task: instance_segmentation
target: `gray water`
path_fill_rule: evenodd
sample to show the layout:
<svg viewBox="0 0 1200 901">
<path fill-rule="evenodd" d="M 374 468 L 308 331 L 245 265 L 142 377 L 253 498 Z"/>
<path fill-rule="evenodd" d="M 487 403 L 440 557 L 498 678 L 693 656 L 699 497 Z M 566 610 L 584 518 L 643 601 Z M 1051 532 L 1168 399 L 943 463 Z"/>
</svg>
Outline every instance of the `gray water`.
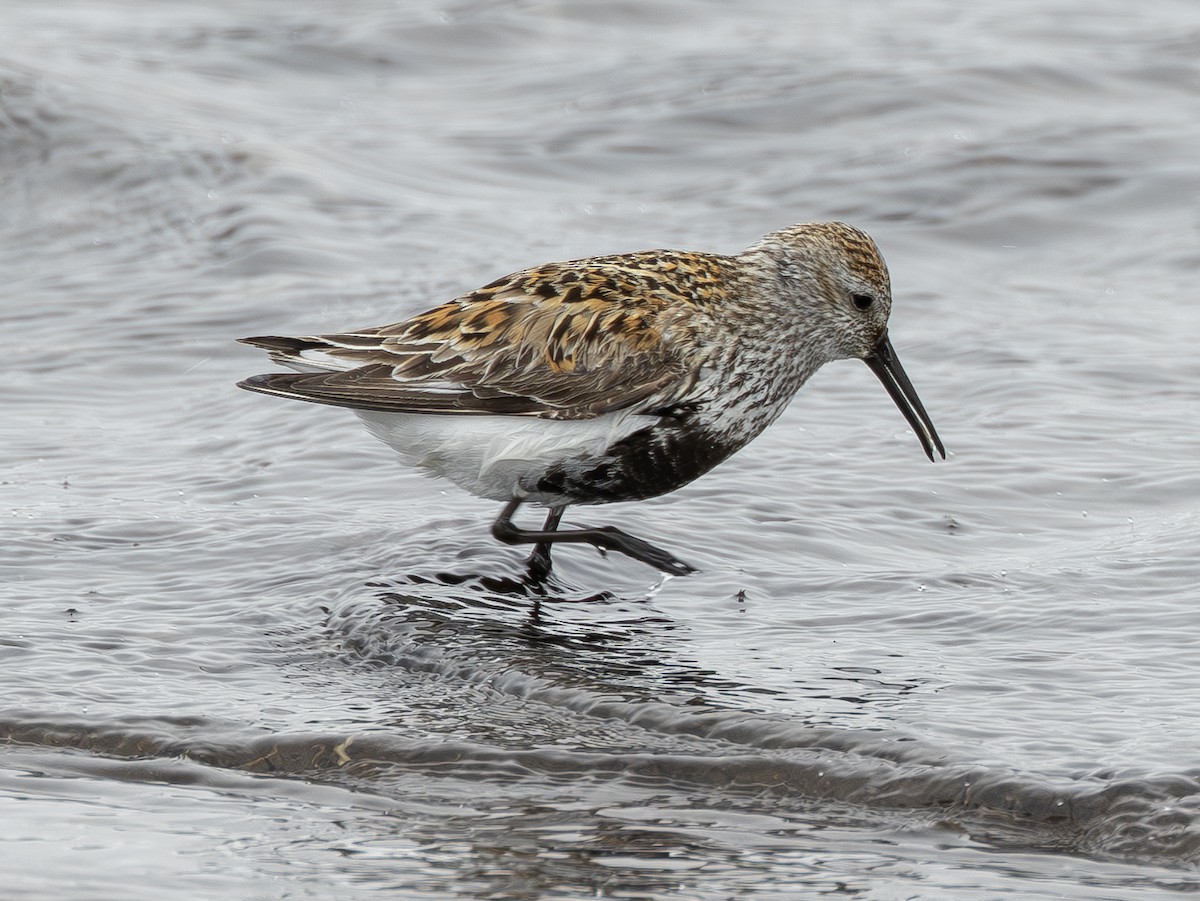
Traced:
<svg viewBox="0 0 1200 901">
<path fill-rule="evenodd" d="M 150 3 L 7 3 L 0 10 L 0 258 L 4 347 L 0 410 L 0 877 L 6 898 L 801 898 L 1160 898 L 1200 891 L 1200 553 L 1200 364 L 1195 283 L 1200 260 L 1200 12 L 1192 0 L 797 2 L 712 2 Z M 559 550 L 555 591 L 540 601 L 516 587 L 522 555 L 489 537 L 495 506 L 401 468 L 346 412 L 246 394 L 233 382 L 272 367 L 237 336 L 312 333 L 397 321 L 525 265 L 658 246 L 733 252 L 791 222 L 835 218 L 870 230 L 889 261 L 895 291 L 892 337 L 951 454 L 932 466 L 868 369 L 852 361 L 827 366 L 760 440 L 693 486 L 655 501 L 573 511 L 566 522 L 619 524 L 701 567 L 699 575 L 668 580 L 632 560 L 579 547 Z"/>
</svg>

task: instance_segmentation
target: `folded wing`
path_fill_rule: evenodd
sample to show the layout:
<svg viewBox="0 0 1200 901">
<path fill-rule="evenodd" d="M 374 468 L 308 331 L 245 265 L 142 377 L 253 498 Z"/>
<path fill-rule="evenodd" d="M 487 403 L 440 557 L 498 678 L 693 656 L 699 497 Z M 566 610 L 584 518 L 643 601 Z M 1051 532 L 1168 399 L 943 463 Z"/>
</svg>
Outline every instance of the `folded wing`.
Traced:
<svg viewBox="0 0 1200 901">
<path fill-rule="evenodd" d="M 705 359 L 703 337 L 711 322 L 705 307 L 718 300 L 722 258 L 686 255 L 687 278 L 679 278 L 684 259 L 663 251 L 653 252 L 548 265 L 516 273 L 409 320 L 397 324 L 336 335 L 297 338 L 259 337 L 241 340 L 267 350 L 273 360 L 304 372 L 255 376 L 240 383 L 245 389 L 320 403 L 387 412 L 511 415 L 580 420 L 627 408 L 657 409 L 682 399 L 698 379 Z"/>
</svg>

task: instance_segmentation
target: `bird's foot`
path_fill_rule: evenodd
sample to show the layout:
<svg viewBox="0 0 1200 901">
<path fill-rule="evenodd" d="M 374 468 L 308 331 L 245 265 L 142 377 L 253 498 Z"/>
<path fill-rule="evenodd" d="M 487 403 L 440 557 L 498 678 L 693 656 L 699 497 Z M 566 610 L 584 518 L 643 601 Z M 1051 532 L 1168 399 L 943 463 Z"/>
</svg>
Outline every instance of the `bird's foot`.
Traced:
<svg viewBox="0 0 1200 901">
<path fill-rule="evenodd" d="M 619 552 L 671 575 L 681 576 L 696 573 L 697 569 L 666 551 L 644 540 L 631 535 L 613 526 L 607 526 L 586 530 L 591 535 L 590 542 L 600 550 L 613 550 Z"/>
</svg>

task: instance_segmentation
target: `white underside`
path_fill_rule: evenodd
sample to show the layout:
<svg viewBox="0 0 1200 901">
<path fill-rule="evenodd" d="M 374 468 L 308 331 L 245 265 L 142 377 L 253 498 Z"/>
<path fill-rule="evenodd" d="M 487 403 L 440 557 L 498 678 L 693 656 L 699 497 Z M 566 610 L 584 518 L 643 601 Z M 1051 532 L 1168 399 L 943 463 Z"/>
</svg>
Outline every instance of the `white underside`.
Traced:
<svg viewBox="0 0 1200 901">
<path fill-rule="evenodd" d="M 502 501 L 510 500 L 516 493 L 531 493 L 531 499 L 551 502 L 555 499 L 539 497 L 533 489 L 539 477 L 553 465 L 574 456 L 599 456 L 613 443 L 652 423 L 652 418 L 623 412 L 604 415 L 591 420 L 551 420 L 517 416 L 460 415 L 393 413 L 354 410 L 371 433 L 398 452 L 405 463 L 448 479 L 474 495 Z"/>
</svg>

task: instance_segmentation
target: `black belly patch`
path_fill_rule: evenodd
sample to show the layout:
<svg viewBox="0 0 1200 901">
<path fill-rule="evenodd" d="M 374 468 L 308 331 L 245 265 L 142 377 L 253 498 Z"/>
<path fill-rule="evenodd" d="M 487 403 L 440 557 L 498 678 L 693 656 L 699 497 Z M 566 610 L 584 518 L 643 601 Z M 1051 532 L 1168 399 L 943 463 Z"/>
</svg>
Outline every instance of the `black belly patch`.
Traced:
<svg viewBox="0 0 1200 901">
<path fill-rule="evenodd" d="M 707 472 L 732 454 L 736 446 L 719 440 L 711 431 L 702 429 L 692 422 L 670 418 L 634 433 L 609 447 L 603 457 L 579 458 L 564 461 L 548 470 L 538 482 L 536 488 L 538 492 L 572 498 L 574 503 L 600 503 L 643 499 L 667 493 L 685 485 Z"/>
</svg>

